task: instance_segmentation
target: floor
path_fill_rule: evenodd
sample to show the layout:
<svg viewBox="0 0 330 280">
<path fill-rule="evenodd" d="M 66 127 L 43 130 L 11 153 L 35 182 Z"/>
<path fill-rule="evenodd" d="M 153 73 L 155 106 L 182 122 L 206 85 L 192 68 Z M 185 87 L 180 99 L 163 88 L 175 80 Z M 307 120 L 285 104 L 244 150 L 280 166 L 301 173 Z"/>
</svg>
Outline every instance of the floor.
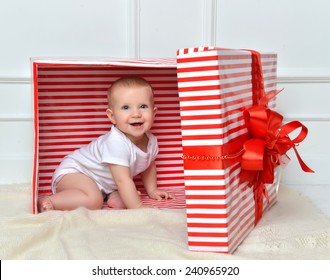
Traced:
<svg viewBox="0 0 330 280">
<path fill-rule="evenodd" d="M 295 190 L 309 198 L 318 208 L 330 218 L 330 185 L 285 185 Z"/>
</svg>

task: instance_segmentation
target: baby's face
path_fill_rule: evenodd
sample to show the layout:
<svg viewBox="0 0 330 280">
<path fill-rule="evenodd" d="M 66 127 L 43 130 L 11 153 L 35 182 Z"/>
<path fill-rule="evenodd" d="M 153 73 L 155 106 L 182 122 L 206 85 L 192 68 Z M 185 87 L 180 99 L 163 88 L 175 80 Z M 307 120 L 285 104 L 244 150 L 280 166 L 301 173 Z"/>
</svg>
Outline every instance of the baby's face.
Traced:
<svg viewBox="0 0 330 280">
<path fill-rule="evenodd" d="M 134 142 L 140 140 L 144 135 L 152 127 L 157 108 L 154 107 L 153 94 L 150 88 L 141 86 L 131 87 L 120 86 L 116 88 L 114 92 L 111 95 L 110 103 L 111 103 L 110 107 L 107 111 L 107 115 L 113 124 L 130 138 Z"/>
</svg>

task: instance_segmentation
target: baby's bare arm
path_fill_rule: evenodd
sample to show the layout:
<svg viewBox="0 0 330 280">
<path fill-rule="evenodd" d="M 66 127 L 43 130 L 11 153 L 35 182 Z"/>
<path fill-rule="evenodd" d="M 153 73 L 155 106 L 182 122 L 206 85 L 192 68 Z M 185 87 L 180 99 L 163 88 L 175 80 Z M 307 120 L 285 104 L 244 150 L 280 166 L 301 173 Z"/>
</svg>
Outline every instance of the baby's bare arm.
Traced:
<svg viewBox="0 0 330 280">
<path fill-rule="evenodd" d="M 142 180 L 145 188 L 150 198 L 158 200 L 165 199 L 169 199 L 169 198 L 173 199 L 175 198 L 174 194 L 161 190 L 157 188 L 157 175 L 156 166 L 154 162 L 152 162 L 148 168 L 142 174 Z"/>
<path fill-rule="evenodd" d="M 134 181 L 133 181 L 130 176 L 130 172 L 129 167 L 111 164 L 110 163 L 109 167 L 115 182 L 118 188 L 118 191 L 121 198 L 123 202 L 128 209 L 138 208 L 143 207 L 143 205 L 139 195 L 138 195 Z"/>
</svg>

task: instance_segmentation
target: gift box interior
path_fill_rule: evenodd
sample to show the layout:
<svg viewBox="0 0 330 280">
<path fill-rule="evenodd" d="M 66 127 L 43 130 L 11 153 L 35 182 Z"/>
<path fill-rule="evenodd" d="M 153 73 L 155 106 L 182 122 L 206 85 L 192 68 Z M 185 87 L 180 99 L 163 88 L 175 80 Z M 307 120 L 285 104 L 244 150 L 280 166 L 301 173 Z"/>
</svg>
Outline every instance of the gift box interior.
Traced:
<svg viewBox="0 0 330 280">
<path fill-rule="evenodd" d="M 110 130 L 111 124 L 105 113 L 107 106 L 107 90 L 113 81 L 125 75 L 136 75 L 144 77 L 153 87 L 156 105 L 158 109 L 152 132 L 157 136 L 159 147 L 159 154 L 157 158 L 157 179 L 158 187 L 169 190 L 176 195 L 176 199 L 158 202 L 148 199 L 143 191 L 140 179 L 135 177 L 136 186 L 142 191 L 142 198 L 145 203 L 154 204 L 159 207 L 174 208 L 181 208 L 185 206 L 181 134 L 180 113 L 175 60 L 129 61 L 104 61 L 100 60 L 86 61 L 34 60 L 34 69 L 35 113 L 36 142 L 35 171 L 34 177 L 35 199 L 40 195 L 51 195 L 51 179 L 53 172 L 64 156 Z"/>
<path fill-rule="evenodd" d="M 125 75 L 136 75 L 144 77 L 153 87 L 156 105 L 158 109 L 152 132 L 158 137 L 159 154 L 156 160 L 158 187 L 169 190 L 176 195 L 176 199 L 158 202 L 152 201 L 142 192 L 143 201 L 161 208 L 186 208 L 189 249 L 198 251 L 233 252 L 255 225 L 255 206 L 253 190 L 248 184 L 240 182 L 240 162 L 225 167 L 209 169 L 203 155 L 202 167 L 189 169 L 190 161 L 201 160 L 185 153 L 187 147 L 200 153 L 199 145 L 204 151 L 213 146 L 221 146 L 237 138 L 248 134 L 243 117 L 243 111 L 253 104 L 252 91 L 253 83 L 251 54 L 247 52 L 232 53 L 224 51 L 219 54 L 217 50 L 184 49 L 178 52 L 178 59 L 124 60 L 107 60 L 101 59 L 85 60 L 33 59 L 35 119 L 35 154 L 33 186 L 34 213 L 37 213 L 36 204 L 38 196 L 52 194 L 50 188 L 52 173 L 64 156 L 108 131 L 111 125 L 105 113 L 107 106 L 107 88 L 118 78 Z M 265 93 L 276 89 L 276 55 L 261 55 Z M 264 210 L 275 203 L 280 174 L 276 174 L 274 183 L 267 186 L 267 197 L 262 197 Z M 140 178 L 134 178 L 138 188 L 143 191 Z"/>
</svg>

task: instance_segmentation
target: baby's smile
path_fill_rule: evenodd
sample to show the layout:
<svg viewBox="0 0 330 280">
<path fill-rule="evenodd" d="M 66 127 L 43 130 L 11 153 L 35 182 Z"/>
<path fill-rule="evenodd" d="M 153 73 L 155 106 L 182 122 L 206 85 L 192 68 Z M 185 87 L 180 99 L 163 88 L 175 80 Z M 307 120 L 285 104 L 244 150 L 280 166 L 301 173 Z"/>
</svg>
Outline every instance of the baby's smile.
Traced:
<svg viewBox="0 0 330 280">
<path fill-rule="evenodd" d="M 129 124 L 135 127 L 139 127 L 143 125 L 143 122 L 133 122 L 135 123 L 131 123 Z"/>
</svg>

